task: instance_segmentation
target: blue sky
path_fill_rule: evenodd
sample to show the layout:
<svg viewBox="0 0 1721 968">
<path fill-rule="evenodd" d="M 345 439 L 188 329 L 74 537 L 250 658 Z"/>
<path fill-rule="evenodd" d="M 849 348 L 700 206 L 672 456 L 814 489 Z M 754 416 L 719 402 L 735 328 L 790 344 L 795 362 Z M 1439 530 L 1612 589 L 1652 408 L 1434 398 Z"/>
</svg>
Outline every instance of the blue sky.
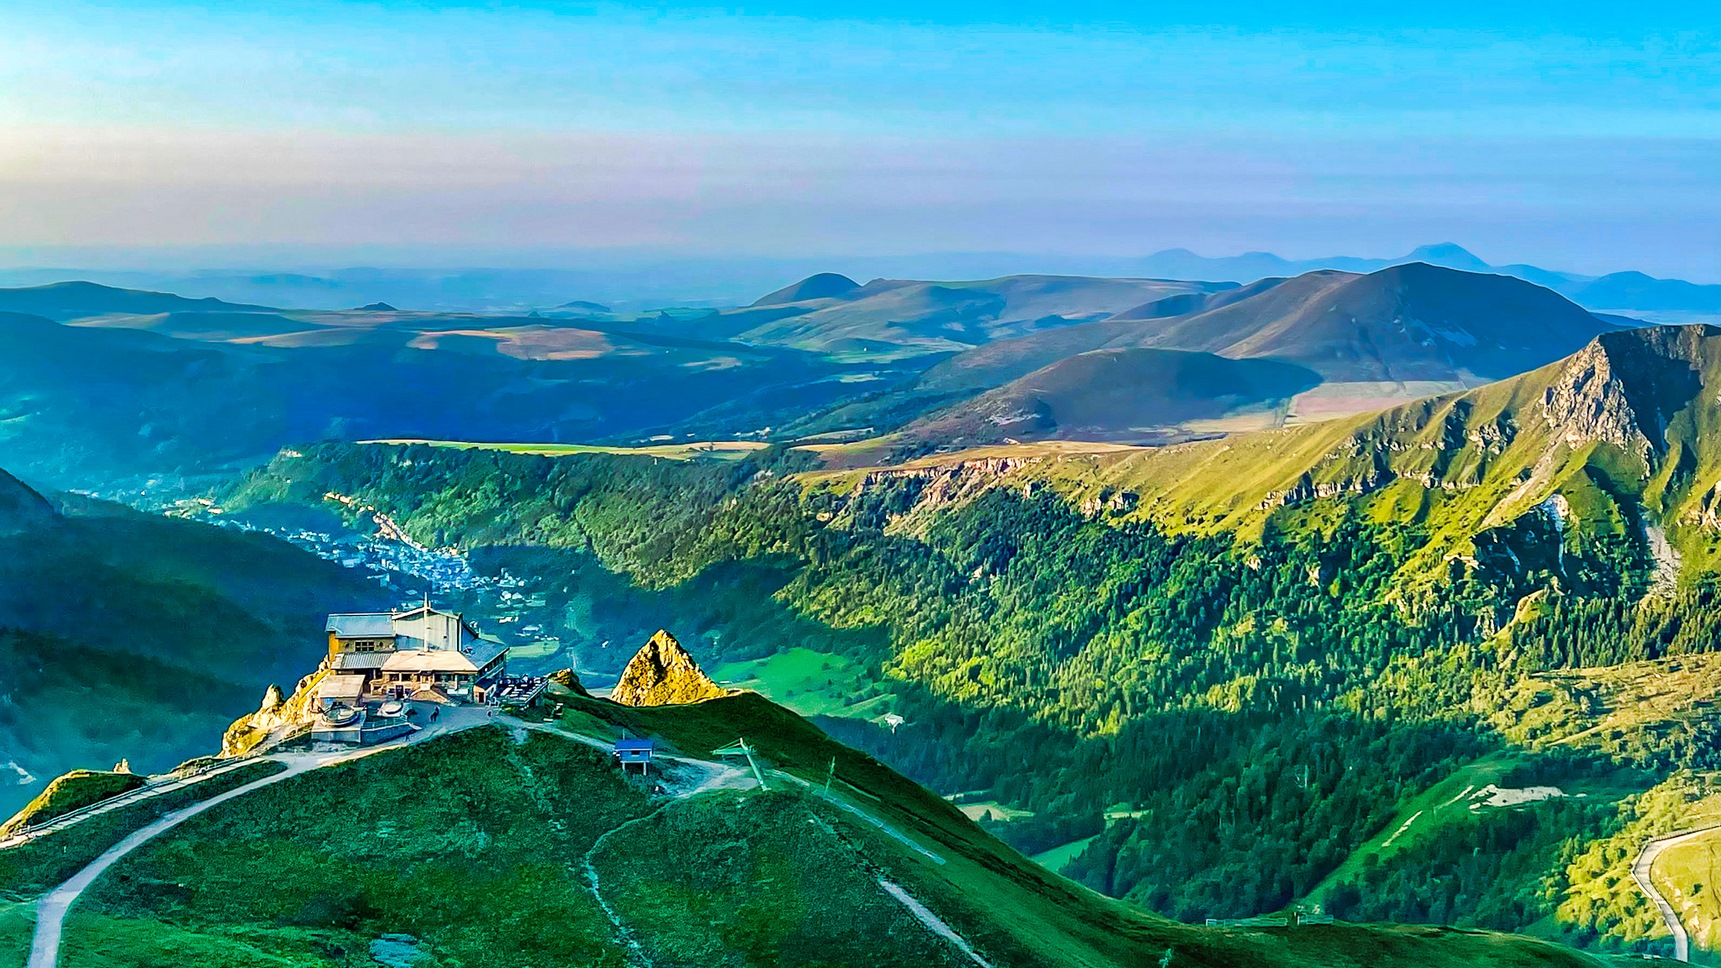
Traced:
<svg viewBox="0 0 1721 968">
<path fill-rule="evenodd" d="M 1125 255 L 1181 245 L 1214 254 L 1264 248 L 1290 255 L 1402 253 L 1417 243 L 1454 239 L 1488 258 L 1591 271 L 1630 267 L 1721 282 L 1721 15 L 1694 7 L 1579 3 L 1439 4 L 1436 15 L 1392 4 L 1060 3 L 767 3 L 705 8 L 598 4 L 414 4 L 121 2 L 100 4 L 10 0 L 0 8 L 0 248 L 40 261 L 97 251 L 246 248 L 393 248 L 403 259 L 526 260 L 587 248 L 774 255 L 997 251 Z"/>
</svg>

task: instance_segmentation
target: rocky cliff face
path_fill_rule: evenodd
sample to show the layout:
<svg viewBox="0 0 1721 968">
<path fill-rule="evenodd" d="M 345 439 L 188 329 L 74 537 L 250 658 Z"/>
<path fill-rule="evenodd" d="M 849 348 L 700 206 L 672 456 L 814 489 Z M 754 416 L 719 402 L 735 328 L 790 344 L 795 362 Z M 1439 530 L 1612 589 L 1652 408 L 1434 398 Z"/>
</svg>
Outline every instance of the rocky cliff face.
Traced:
<svg viewBox="0 0 1721 968">
<path fill-rule="evenodd" d="M 1611 443 L 1647 461 L 1664 449 L 1666 421 L 1689 403 L 1702 389 L 1702 369 L 1709 339 L 1721 332 L 1705 326 L 1649 328 L 1599 337 L 1569 359 L 1544 392 L 1541 404 L 1548 425 L 1569 447 L 1594 442 Z"/>
<path fill-rule="evenodd" d="M 689 704 L 719 697 L 725 694 L 701 669 L 689 653 L 667 631 L 659 630 L 629 662 L 611 693 L 611 700 L 623 705 L 644 706 Z"/>
</svg>

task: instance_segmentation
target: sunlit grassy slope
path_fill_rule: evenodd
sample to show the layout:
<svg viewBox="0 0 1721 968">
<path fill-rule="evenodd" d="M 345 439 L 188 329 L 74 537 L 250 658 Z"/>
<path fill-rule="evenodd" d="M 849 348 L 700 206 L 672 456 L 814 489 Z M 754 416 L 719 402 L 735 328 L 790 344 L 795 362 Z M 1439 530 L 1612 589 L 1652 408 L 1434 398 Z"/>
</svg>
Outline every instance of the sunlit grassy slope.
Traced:
<svg viewBox="0 0 1721 968">
<path fill-rule="evenodd" d="M 1432 928 L 1379 929 L 1340 925 L 1259 931 L 1217 931 L 1172 923 L 1094 894 L 1035 866 L 969 822 L 954 807 L 756 695 L 742 694 L 693 706 L 635 709 L 582 698 L 565 698 L 568 726 L 603 736 L 628 728 L 696 757 L 744 737 L 757 748 L 769 773 L 770 791 L 715 791 L 683 799 L 653 799 L 644 786 L 623 779 L 603 752 L 560 737 L 485 728 L 294 778 L 202 814 L 128 857 L 100 883 L 69 925 L 64 961 L 69 968 L 239 965 L 342 966 L 366 963 L 370 943 L 384 934 L 411 934 L 427 966 L 625 965 L 629 938 L 641 956 L 656 965 L 970 965 L 958 949 L 932 933 L 878 885 L 881 878 L 903 887 L 997 966 L 1171 965 L 1305 968 L 1594 965 L 1586 956 L 1526 940 Z M 626 931 L 623 936 L 592 892 L 593 882 Z"/>
</svg>

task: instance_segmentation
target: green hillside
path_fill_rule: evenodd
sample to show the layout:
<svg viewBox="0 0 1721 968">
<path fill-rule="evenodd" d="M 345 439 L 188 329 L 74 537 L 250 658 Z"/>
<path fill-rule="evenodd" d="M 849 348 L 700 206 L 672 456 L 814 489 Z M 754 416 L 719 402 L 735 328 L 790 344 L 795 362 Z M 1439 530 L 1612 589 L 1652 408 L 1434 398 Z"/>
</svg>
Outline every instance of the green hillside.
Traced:
<svg viewBox="0 0 1721 968">
<path fill-rule="evenodd" d="M 1525 939 L 1433 929 L 1384 929 L 1339 925 L 1261 930 L 1215 930 L 1175 924 L 1100 897 L 1041 870 L 967 821 L 948 804 L 757 696 L 743 695 L 685 707 L 629 708 L 572 698 L 561 727 L 604 739 L 624 726 L 696 759 L 744 734 L 757 747 L 768 786 L 689 792 L 684 766 L 667 763 L 662 794 L 622 777 L 605 751 L 546 733 L 482 728 L 289 779 L 201 814 L 127 856 L 86 895 L 68 924 L 62 963 L 72 966 L 357 965 L 389 948 L 421 965 L 655 964 L 660 965 L 899 965 L 1098 966 L 1151 964 L 1304 968 L 1588 965 L 1584 956 Z M 902 899 L 909 897 L 961 944 L 940 934 Z"/>
<path fill-rule="evenodd" d="M 331 609 L 380 605 L 376 585 L 274 538 L 152 516 L 69 496 L 62 512 L 33 510 L 27 522 L 0 528 L 0 779 L 0 813 L 9 814 L 36 795 L 50 778 L 74 768 L 103 768 L 127 758 L 139 772 L 165 769 L 204 751 L 232 718 L 254 708 L 269 683 L 294 683 L 320 651 L 323 614 Z"/>
<path fill-rule="evenodd" d="M 1612 721 L 1600 687 L 1565 686 L 1559 675 L 1709 652 L 1720 637 L 1707 504 L 1721 470 L 1711 453 L 1719 334 L 1701 327 L 1607 333 L 1573 357 L 1501 384 L 1345 421 L 1154 450 L 1009 447 L 858 471 L 803 471 L 810 452 L 768 450 L 723 466 L 592 455 L 553 458 L 429 447 L 323 446 L 275 462 L 234 489 L 231 509 L 282 501 L 318 504 L 329 489 L 374 503 L 424 540 L 475 549 L 475 561 L 512 561 L 514 574 L 578 574 L 590 586 L 678 602 L 708 625 L 684 642 L 703 666 L 781 679 L 833 734 L 937 790 L 1011 808 L 991 829 L 1028 853 L 1089 840 L 1066 869 L 1087 885 L 1185 921 L 1277 911 L 1312 894 L 1339 898 L 1347 915 L 1534 931 L 1595 945 L 1658 950 L 1629 891 L 1600 906 L 1567 904 L 1592 878 L 1624 871 L 1573 867 L 1571 856 L 1624 830 L 1638 797 L 1675 769 L 1714 770 L 1717 725 L 1704 708 L 1658 713 L 1639 724 Z M 1390 850 L 1379 849 L 1431 796 L 1443 805 L 1489 763 L 1511 764 L 1486 782 L 1514 790 L 1549 786 L 1567 794 L 1424 814 Z M 548 611 L 582 668 L 614 669 L 607 649 Z M 1405 884 L 1446 884 L 1440 903 L 1403 908 Z M 833 654 L 830 664 L 757 662 L 794 646 Z M 525 565 L 520 546 L 539 547 L 541 573 Z M 759 622 L 762 595 L 784 620 Z"/>
</svg>

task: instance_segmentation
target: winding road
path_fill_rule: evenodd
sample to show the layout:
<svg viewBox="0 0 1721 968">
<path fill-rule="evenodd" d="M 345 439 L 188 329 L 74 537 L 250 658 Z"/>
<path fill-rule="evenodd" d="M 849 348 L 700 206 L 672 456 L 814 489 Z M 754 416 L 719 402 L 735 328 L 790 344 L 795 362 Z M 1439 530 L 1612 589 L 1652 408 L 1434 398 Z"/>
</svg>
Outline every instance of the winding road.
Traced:
<svg viewBox="0 0 1721 968">
<path fill-rule="evenodd" d="M 324 768 L 491 722 L 484 709 L 447 709 L 435 724 L 430 724 L 402 740 L 388 744 L 331 753 L 276 753 L 258 759 L 286 763 L 287 769 L 172 812 L 130 834 L 37 903 L 35 930 L 27 968 L 56 968 L 66 915 L 83 892 L 112 866 L 136 848 L 202 812 L 227 801 L 306 772 Z M 156 790 L 156 795 L 168 791 L 168 786 Z"/>
<path fill-rule="evenodd" d="M 1632 866 L 1631 874 L 1638 887 L 1656 906 L 1673 936 L 1675 949 L 1675 959 L 1681 962 L 1689 962 L 1689 935 L 1677 912 L 1654 884 L 1652 874 L 1653 863 L 1665 850 L 1715 832 L 1721 827 L 1712 825 L 1655 838 L 1646 843 Z"/>
</svg>

